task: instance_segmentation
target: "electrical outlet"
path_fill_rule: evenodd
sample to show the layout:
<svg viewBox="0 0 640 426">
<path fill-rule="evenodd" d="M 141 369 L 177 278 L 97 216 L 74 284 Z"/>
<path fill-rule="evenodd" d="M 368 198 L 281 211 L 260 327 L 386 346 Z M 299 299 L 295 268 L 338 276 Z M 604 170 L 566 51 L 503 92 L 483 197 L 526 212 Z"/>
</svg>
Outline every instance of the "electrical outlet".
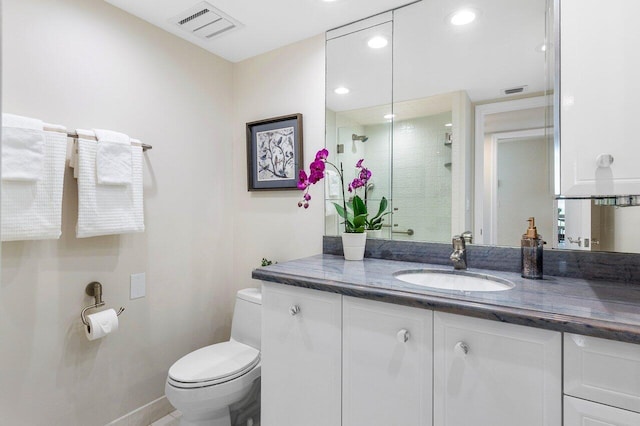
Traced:
<svg viewBox="0 0 640 426">
<path fill-rule="evenodd" d="M 130 298 L 131 300 L 139 298 L 145 297 L 146 293 L 146 278 L 145 273 L 139 273 L 135 274 L 131 274 L 130 279 Z"/>
</svg>

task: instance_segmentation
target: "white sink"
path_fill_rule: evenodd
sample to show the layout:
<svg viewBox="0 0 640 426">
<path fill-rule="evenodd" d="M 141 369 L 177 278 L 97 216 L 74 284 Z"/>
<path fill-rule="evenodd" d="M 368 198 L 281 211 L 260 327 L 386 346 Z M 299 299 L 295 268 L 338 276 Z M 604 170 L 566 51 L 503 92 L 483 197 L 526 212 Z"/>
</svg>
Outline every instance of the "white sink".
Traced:
<svg viewBox="0 0 640 426">
<path fill-rule="evenodd" d="M 395 278 L 414 285 L 438 289 L 468 291 L 502 291 L 512 289 L 515 285 L 511 282 L 507 280 L 489 275 L 464 271 L 432 269 L 401 271 L 394 274 Z"/>
</svg>

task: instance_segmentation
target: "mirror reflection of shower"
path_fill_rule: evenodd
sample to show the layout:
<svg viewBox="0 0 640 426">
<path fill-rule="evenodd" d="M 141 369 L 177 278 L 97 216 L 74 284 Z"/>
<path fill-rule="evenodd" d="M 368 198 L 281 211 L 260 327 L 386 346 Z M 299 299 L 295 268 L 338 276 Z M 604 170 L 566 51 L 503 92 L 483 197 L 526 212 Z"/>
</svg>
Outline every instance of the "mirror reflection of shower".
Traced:
<svg viewBox="0 0 640 426">
<path fill-rule="evenodd" d="M 364 135 L 358 135 L 354 133 L 352 135 L 352 152 L 355 153 L 357 152 L 357 147 L 355 142 L 358 141 L 365 143 L 368 139 L 368 137 Z"/>
</svg>

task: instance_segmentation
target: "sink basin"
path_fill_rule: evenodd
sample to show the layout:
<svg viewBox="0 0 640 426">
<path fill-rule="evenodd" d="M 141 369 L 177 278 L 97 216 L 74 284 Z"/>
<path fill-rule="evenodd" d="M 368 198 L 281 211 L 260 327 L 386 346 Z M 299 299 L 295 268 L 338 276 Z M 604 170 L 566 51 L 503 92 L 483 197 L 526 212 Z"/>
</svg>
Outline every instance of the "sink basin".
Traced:
<svg viewBox="0 0 640 426">
<path fill-rule="evenodd" d="M 515 285 L 508 280 L 485 274 L 464 271 L 431 269 L 401 271 L 394 274 L 395 278 L 408 283 L 419 286 L 448 290 L 473 291 L 502 291 L 512 289 Z"/>
</svg>

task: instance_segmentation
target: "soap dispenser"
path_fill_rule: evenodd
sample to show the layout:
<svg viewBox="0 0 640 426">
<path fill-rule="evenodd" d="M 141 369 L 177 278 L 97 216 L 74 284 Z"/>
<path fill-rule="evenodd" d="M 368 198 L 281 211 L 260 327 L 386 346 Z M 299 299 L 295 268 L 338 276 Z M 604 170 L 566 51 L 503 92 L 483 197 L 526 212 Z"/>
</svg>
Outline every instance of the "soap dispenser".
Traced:
<svg viewBox="0 0 640 426">
<path fill-rule="evenodd" d="M 534 279 L 542 279 L 543 275 L 543 248 L 544 242 L 541 236 L 537 232 L 535 225 L 535 218 L 531 216 L 528 220 L 529 224 L 526 233 L 522 236 L 521 245 L 521 275 L 523 278 Z"/>
</svg>

